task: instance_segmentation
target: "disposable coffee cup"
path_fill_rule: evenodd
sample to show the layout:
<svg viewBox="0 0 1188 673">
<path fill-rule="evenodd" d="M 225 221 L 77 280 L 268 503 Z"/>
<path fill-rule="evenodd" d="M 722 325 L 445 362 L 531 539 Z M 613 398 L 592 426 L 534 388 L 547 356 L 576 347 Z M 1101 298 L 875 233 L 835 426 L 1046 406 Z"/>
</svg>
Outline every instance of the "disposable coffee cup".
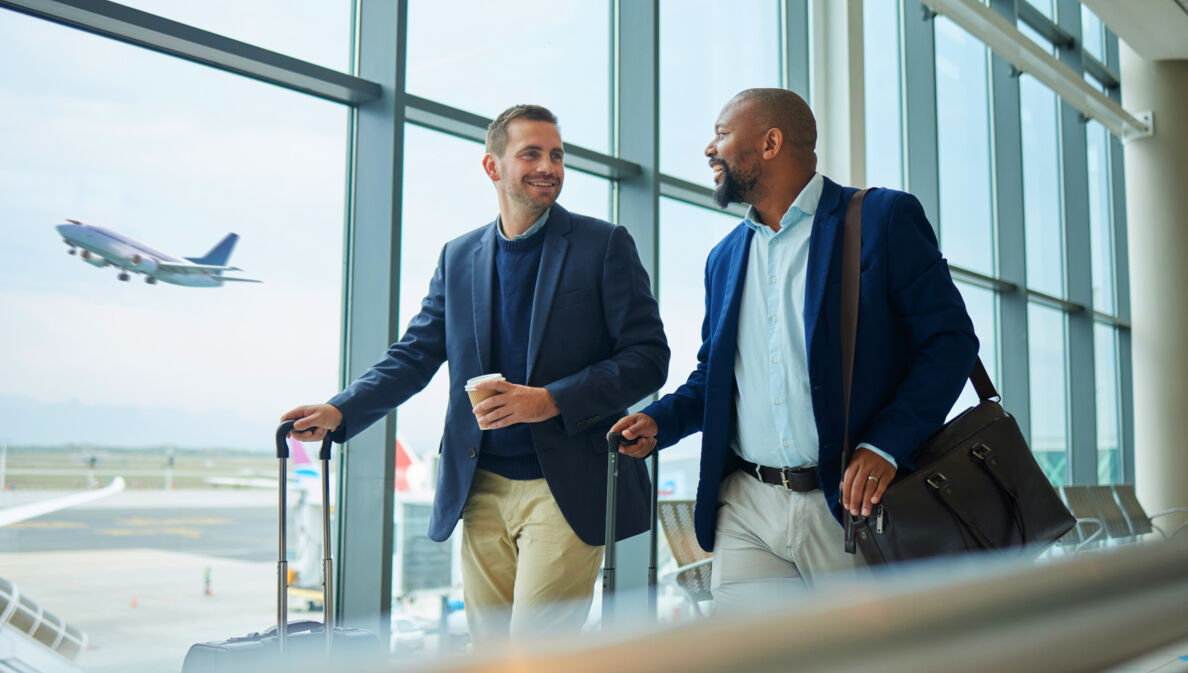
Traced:
<svg viewBox="0 0 1188 673">
<path fill-rule="evenodd" d="M 501 381 L 506 379 L 499 373 L 493 373 L 470 378 L 466 384 L 465 389 L 470 399 L 472 405 L 472 409 L 484 400 L 499 393 L 493 390 L 476 390 L 477 384 L 487 381 Z M 486 430 L 489 428 L 480 422 L 478 427 L 482 430 Z"/>
</svg>

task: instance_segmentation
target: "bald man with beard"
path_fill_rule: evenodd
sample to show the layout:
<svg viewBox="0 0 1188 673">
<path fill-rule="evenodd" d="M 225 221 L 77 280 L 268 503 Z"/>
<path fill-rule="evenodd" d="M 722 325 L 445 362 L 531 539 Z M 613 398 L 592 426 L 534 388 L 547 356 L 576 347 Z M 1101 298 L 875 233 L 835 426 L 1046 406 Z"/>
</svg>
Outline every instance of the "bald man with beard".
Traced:
<svg viewBox="0 0 1188 673">
<path fill-rule="evenodd" d="M 840 186 L 816 171 L 816 122 L 807 104 L 795 93 L 780 89 L 747 89 L 730 100 L 721 111 L 705 153 L 715 174 L 715 199 L 723 207 L 736 201 L 750 205 L 746 218 L 709 253 L 705 271 L 706 305 L 698 363 L 683 386 L 637 413 L 624 417 L 611 429 L 639 442 L 621 450 L 638 458 L 701 431 L 702 453 L 694 524 L 700 545 L 713 553 L 712 588 L 718 610 L 744 609 L 762 601 L 777 600 L 831 572 L 860 568 L 863 560 L 844 551 L 842 515 L 869 515 L 896 474 L 912 470 L 912 451 L 942 425 L 974 364 L 978 346 L 971 321 L 919 201 L 908 193 L 885 189 L 869 191 L 862 204 L 861 280 L 849 433 L 858 446 L 842 475 L 843 411 L 840 322 L 842 235 L 847 206 L 857 189 Z"/>
</svg>

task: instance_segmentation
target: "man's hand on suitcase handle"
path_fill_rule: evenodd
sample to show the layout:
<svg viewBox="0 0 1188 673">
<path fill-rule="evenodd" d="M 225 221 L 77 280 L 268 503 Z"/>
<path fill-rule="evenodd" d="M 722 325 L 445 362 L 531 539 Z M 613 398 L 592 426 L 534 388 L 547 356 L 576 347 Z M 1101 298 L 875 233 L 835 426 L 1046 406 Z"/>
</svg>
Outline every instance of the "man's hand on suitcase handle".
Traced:
<svg viewBox="0 0 1188 673">
<path fill-rule="evenodd" d="M 309 442 L 320 441 L 325 437 L 327 431 L 332 431 L 342 423 L 343 417 L 341 411 L 329 404 L 317 404 L 300 406 L 283 415 L 280 421 L 295 420 L 294 430 L 290 435 L 296 439 Z"/>
<path fill-rule="evenodd" d="M 620 443 L 619 452 L 635 458 L 643 458 L 650 454 L 656 446 L 657 440 L 658 426 L 650 416 L 640 413 L 636 413 L 622 418 L 610 429 L 610 433 L 618 433 L 624 438 Z"/>
</svg>

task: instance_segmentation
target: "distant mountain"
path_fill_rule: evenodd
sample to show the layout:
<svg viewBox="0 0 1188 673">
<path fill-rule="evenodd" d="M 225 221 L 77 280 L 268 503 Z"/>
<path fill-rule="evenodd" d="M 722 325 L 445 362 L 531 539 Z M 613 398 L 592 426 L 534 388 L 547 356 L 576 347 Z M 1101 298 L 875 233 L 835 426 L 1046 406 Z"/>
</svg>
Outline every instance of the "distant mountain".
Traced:
<svg viewBox="0 0 1188 673">
<path fill-rule="evenodd" d="M 118 448 L 130 448 L 164 446 L 203 448 L 230 448 L 267 451 L 273 449 L 271 437 L 277 423 L 272 419 L 250 419 L 226 412 L 194 412 L 179 408 L 124 405 L 85 404 L 75 399 L 57 403 L 45 403 L 26 397 L 0 396 L 0 440 L 11 445 L 53 445 L 69 443 Z"/>
</svg>

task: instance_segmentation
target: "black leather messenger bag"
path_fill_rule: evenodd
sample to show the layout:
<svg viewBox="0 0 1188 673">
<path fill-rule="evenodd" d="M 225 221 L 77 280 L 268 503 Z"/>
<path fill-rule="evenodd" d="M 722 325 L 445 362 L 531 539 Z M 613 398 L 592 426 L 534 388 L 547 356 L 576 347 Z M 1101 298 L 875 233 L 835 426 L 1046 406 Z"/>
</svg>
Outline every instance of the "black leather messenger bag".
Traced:
<svg viewBox="0 0 1188 673">
<path fill-rule="evenodd" d="M 851 554 L 859 548 L 869 564 L 874 565 L 977 551 L 1023 548 L 1037 553 L 1071 529 L 1075 521 L 1036 462 L 1014 418 L 1000 406 L 998 395 L 979 357 L 969 377 L 979 397 L 979 403 L 948 422 L 913 453 L 916 471 L 905 474 L 902 468 L 869 517 L 846 515 L 845 550 Z M 843 235 L 842 344 L 845 434 L 843 446 L 842 474 L 850 461 L 849 408 L 858 310 L 859 266 L 861 247 L 861 203 L 866 190 L 857 193 L 849 202 Z"/>
</svg>

